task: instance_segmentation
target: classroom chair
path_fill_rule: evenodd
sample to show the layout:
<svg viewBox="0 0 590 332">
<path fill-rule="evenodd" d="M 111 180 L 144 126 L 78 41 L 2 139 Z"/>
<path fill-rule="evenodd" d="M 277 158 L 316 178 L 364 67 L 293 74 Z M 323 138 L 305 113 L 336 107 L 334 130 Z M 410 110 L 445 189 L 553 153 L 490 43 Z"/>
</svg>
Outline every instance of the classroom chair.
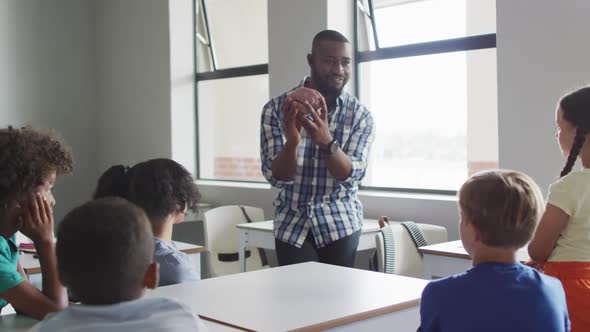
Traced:
<svg viewBox="0 0 590 332">
<path fill-rule="evenodd" d="M 211 209 L 204 213 L 204 226 L 205 242 L 204 244 L 207 249 L 205 256 L 205 265 L 204 270 L 206 278 L 240 273 L 238 256 L 239 238 L 239 234 L 236 228 L 236 224 L 251 222 L 264 221 L 264 210 L 256 207 L 232 205 L 233 206 L 223 206 Z M 264 268 L 263 259 L 261 255 L 262 250 L 255 248 L 247 248 L 246 255 L 246 262 L 247 272 Z"/>
<path fill-rule="evenodd" d="M 417 245 L 409 232 L 408 228 L 404 227 L 401 222 L 394 222 L 390 221 L 381 227 L 389 227 L 393 236 L 392 239 L 385 239 L 383 232 L 379 232 L 376 236 L 376 260 L 377 264 L 376 269 L 380 272 L 386 272 L 386 264 L 391 264 L 388 270 L 394 274 L 411 277 L 421 278 L 423 274 L 422 256 L 417 251 Z M 421 234 L 428 245 L 444 242 L 446 242 L 448 237 L 446 228 L 430 224 L 414 223 L 421 232 Z M 390 240 L 393 245 L 390 251 L 386 251 L 385 247 Z M 420 247 L 426 243 L 419 244 Z"/>
</svg>

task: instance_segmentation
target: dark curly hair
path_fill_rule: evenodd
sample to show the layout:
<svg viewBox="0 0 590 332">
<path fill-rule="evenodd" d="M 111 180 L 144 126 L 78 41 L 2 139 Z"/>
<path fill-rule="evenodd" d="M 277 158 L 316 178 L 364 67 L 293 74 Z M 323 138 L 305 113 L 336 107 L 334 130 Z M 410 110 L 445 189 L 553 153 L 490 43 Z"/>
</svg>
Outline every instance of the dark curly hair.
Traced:
<svg viewBox="0 0 590 332">
<path fill-rule="evenodd" d="M 64 142 L 61 136 L 54 130 L 43 131 L 34 129 L 28 126 L 17 129 L 10 126 L 0 130 L 0 203 L 4 203 L 22 194 L 29 193 L 42 183 L 44 179 L 51 171 L 55 171 L 58 175 L 72 173 L 73 163 L 71 149 Z"/>
<path fill-rule="evenodd" d="M 94 195 L 94 199 L 110 196 L 115 196 L 125 198 L 144 209 L 150 220 L 163 218 L 173 213 L 183 212 L 185 208 L 196 212 L 197 204 L 201 197 L 191 175 L 183 166 L 172 160 L 162 158 L 149 160 L 138 164 L 131 168 L 123 165 L 117 165 L 113 166 L 103 173 L 99 180 Z"/>
<path fill-rule="evenodd" d="M 572 169 L 580 153 L 585 141 L 586 134 L 590 133 L 590 87 L 585 87 L 563 97 L 560 101 L 559 106 L 563 112 L 564 119 L 572 124 L 576 128 L 576 132 L 572 146 L 566 163 L 560 174 L 561 177 L 567 175 Z"/>
</svg>

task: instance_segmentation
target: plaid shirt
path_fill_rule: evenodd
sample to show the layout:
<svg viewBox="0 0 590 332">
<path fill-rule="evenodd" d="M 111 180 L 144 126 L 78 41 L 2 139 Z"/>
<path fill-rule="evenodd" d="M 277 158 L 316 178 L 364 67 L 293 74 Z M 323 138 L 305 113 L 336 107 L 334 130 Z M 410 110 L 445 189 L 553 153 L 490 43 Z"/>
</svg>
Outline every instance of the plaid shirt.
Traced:
<svg viewBox="0 0 590 332">
<path fill-rule="evenodd" d="M 261 155 L 262 173 L 271 185 L 281 190 L 273 203 L 275 209 L 274 236 L 281 241 L 300 248 L 309 231 L 312 231 L 317 246 L 321 247 L 360 230 L 363 217 L 362 205 L 357 196 L 358 187 L 366 171 L 369 150 L 374 137 L 372 115 L 355 97 L 343 92 L 337 99 L 335 108 L 328 112 L 329 129 L 332 135 L 340 144 L 341 148 L 352 160 L 352 171 L 349 178 L 339 181 L 330 174 L 323 155 L 304 129 L 297 153 L 297 165 L 294 177 L 288 181 L 281 181 L 272 176 L 271 163 L 280 153 L 285 142 L 282 124 L 283 116 L 281 109 L 287 93 L 273 99 L 264 106 L 261 119 Z M 304 79 L 298 87 L 304 86 Z"/>
</svg>

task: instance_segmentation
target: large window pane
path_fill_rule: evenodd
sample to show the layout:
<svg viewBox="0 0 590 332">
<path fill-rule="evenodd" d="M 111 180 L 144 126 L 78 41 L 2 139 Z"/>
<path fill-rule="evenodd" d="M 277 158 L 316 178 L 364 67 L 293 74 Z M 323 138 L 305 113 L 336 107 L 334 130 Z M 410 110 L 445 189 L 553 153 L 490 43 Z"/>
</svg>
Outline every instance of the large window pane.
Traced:
<svg viewBox="0 0 590 332">
<path fill-rule="evenodd" d="M 269 100 L 269 87 L 268 74 L 252 76 L 202 81 L 198 82 L 198 112 L 199 166 L 200 178 L 205 179 L 264 181 L 260 168 L 259 132 L 262 107 Z"/>
<path fill-rule="evenodd" d="M 376 137 L 371 154 L 367 176 L 363 182 L 364 186 L 444 190 L 457 190 L 469 174 L 484 168 L 496 167 L 498 162 L 497 132 L 496 49 L 487 49 L 475 51 L 447 53 L 376 61 L 359 64 L 360 99 L 370 107 L 377 126 Z"/>
<path fill-rule="evenodd" d="M 495 0 L 373 0 L 379 46 L 380 48 L 456 38 L 492 33 L 496 33 L 495 18 Z M 359 36 L 368 36 L 372 39 L 372 34 L 367 31 L 368 25 L 363 25 L 359 23 Z M 372 50 L 371 43 L 363 43 L 361 37 L 360 50 Z"/>
<path fill-rule="evenodd" d="M 216 65 L 216 69 L 223 69 L 268 63 L 268 35 L 267 0 L 196 0 L 197 6 L 197 32 L 200 37 L 197 40 L 197 72 L 204 72 L 213 71 L 211 55 L 207 43 L 208 39 L 202 3 L 205 3 L 209 33 Z"/>
</svg>

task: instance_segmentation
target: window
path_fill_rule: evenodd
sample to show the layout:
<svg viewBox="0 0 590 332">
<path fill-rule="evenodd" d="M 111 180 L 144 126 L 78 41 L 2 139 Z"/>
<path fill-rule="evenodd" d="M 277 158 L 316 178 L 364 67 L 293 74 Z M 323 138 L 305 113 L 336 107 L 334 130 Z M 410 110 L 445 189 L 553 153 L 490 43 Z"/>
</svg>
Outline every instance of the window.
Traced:
<svg viewBox="0 0 590 332">
<path fill-rule="evenodd" d="M 356 90 L 360 100 L 371 109 L 376 125 L 376 135 L 370 158 L 368 171 L 362 186 L 402 190 L 450 193 L 455 192 L 470 174 L 482 169 L 497 167 L 498 159 L 495 27 L 495 0 L 358 0 L 356 6 L 356 64 Z"/>
<path fill-rule="evenodd" d="M 251 181 L 264 181 L 260 168 L 259 145 L 259 124 L 262 107 L 269 99 L 268 64 L 267 0 L 195 0 L 196 16 L 196 72 L 198 139 L 198 178 L 203 179 Z"/>
</svg>

